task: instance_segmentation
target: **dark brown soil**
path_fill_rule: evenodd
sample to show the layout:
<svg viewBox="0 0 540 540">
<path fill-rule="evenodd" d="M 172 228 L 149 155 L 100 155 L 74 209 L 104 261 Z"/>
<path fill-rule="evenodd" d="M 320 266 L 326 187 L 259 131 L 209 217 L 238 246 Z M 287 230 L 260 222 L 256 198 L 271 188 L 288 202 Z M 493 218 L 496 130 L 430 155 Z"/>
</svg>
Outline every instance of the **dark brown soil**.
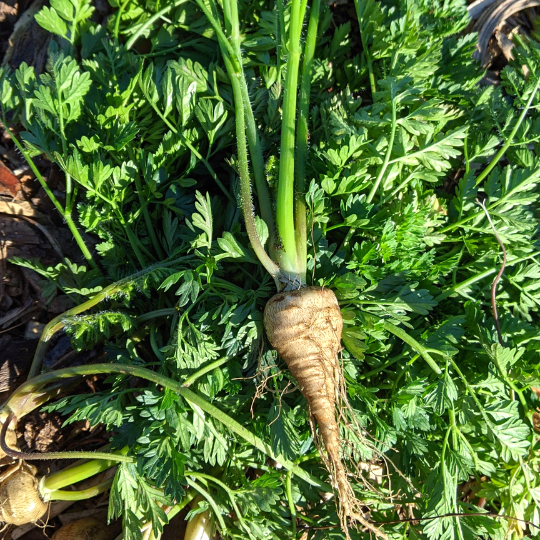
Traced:
<svg viewBox="0 0 540 540">
<path fill-rule="evenodd" d="M 42 277 L 32 270 L 9 262 L 15 257 L 38 260 L 44 266 L 56 266 L 65 256 L 72 261 L 83 263 L 70 233 L 21 155 L 16 151 L 9 135 L 0 126 L 0 403 L 4 402 L 13 390 L 24 380 L 30 366 L 39 337 L 46 323 L 73 305 L 71 297 L 60 293 L 51 299 L 44 295 Z M 34 66 L 38 73 L 43 71 L 50 36 L 36 24 L 33 15 L 46 1 L 42 0 L 0 0 L 0 58 L 14 70 L 23 62 Z M 25 417 L 18 427 L 18 439 L 21 450 L 31 452 L 82 450 L 96 450 L 108 442 L 108 435 L 102 428 L 91 428 L 85 421 L 62 428 L 62 417 L 37 411 Z M 84 517 L 94 517 L 105 525 L 107 516 L 108 493 L 87 501 L 75 503 L 57 503 L 51 507 L 51 513 L 45 528 L 31 526 L 11 527 L 0 532 L 0 540 L 43 540 L 49 537 L 62 525 Z M 505 19 L 488 43 L 485 57 L 486 83 L 498 85 L 500 70 L 507 64 L 509 55 L 508 39 L 514 32 L 540 34 L 540 8 L 532 7 Z M 69 338 L 61 336 L 54 341 L 44 361 L 46 367 L 53 368 L 87 362 L 99 355 L 99 351 L 77 353 L 71 349 Z M 61 201 L 63 189 L 61 174 L 44 159 L 36 158 L 36 164 L 50 187 Z M 353 29 L 358 27 L 353 4 L 339 0 L 333 4 L 337 24 L 350 21 Z M 163 540 L 177 539 L 183 537 L 185 509 L 166 529 Z M 66 462 L 34 461 L 41 474 L 60 469 Z M 106 0 L 95 0 L 96 7 L 95 16 L 103 21 L 111 9 Z M 81 392 L 92 392 L 100 382 L 96 380 L 82 383 Z M 120 523 L 114 523 L 111 538 L 115 538 L 121 531 Z M 360 38 L 354 38 L 353 50 L 361 50 Z M 495 3 L 485 0 L 487 9 Z M 481 19 L 474 31 L 481 30 Z"/>
</svg>

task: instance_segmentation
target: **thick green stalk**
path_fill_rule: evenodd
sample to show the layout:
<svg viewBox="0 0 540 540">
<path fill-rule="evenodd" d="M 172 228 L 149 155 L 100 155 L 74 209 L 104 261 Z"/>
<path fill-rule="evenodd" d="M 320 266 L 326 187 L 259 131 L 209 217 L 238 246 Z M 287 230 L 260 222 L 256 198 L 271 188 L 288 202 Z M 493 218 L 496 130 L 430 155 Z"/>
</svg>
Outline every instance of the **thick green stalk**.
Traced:
<svg viewBox="0 0 540 540">
<path fill-rule="evenodd" d="M 67 467 L 57 472 L 46 475 L 40 480 L 40 491 L 44 493 L 61 489 L 92 477 L 117 465 L 116 461 L 106 460 L 91 460 L 76 464 L 73 466 Z M 117 454 L 126 455 L 129 448 L 125 447 Z"/>
<path fill-rule="evenodd" d="M 195 491 L 191 490 L 187 492 L 184 498 L 167 513 L 168 521 L 169 519 L 169 523 L 175 515 L 176 515 L 188 505 L 195 497 Z"/>
<path fill-rule="evenodd" d="M 298 111 L 297 146 L 296 188 L 294 216 L 295 221 L 297 268 L 301 279 L 305 284 L 307 265 L 307 228 L 305 194 L 305 187 L 308 141 L 308 124 L 311 84 L 311 70 L 316 44 L 320 10 L 320 0 L 314 0 L 311 9 L 304 52 Z"/>
<path fill-rule="evenodd" d="M 279 174 L 276 215 L 277 230 L 280 237 L 282 251 L 281 256 L 281 266 L 284 271 L 294 277 L 298 274 L 296 249 L 294 213 L 295 148 L 295 133 L 297 94 L 299 67 L 301 53 L 300 46 L 300 39 L 302 23 L 301 14 L 302 0 L 292 0 L 291 9 L 291 17 L 289 29 L 288 54 L 286 80 L 284 91 L 281 138 Z"/>
<path fill-rule="evenodd" d="M 92 487 L 82 490 L 69 491 L 65 490 L 56 490 L 47 493 L 45 500 L 52 501 L 77 501 L 86 500 L 94 497 L 109 490 L 113 483 L 113 477 Z"/>
<path fill-rule="evenodd" d="M 296 540 L 297 533 L 296 514 L 296 508 L 294 502 L 292 491 L 292 476 L 289 470 L 286 476 L 286 492 L 289 508 L 291 519 L 291 536 L 292 540 Z"/>
<path fill-rule="evenodd" d="M 278 288 L 280 287 L 279 280 L 280 270 L 276 263 L 270 258 L 264 249 L 256 229 L 255 218 L 253 208 L 249 170 L 244 119 L 244 110 L 240 80 L 242 75 L 235 70 L 232 62 L 226 54 L 224 47 L 222 47 L 223 58 L 231 81 L 234 96 L 236 115 L 236 131 L 237 141 L 238 163 L 240 179 L 240 192 L 241 202 L 246 228 L 251 245 L 261 263 L 274 279 Z"/>
<path fill-rule="evenodd" d="M 40 483 L 40 491 L 44 494 L 51 492 L 56 491 L 91 477 L 104 471 L 116 465 L 116 462 L 109 460 L 91 460 L 72 469 L 65 469 L 43 477 Z"/>
<path fill-rule="evenodd" d="M 60 379 L 82 376 L 119 373 L 144 379 L 175 392 L 189 402 L 195 405 L 226 426 L 231 431 L 281 465 L 287 470 L 291 470 L 293 474 L 320 490 L 330 490 L 330 487 L 320 481 L 290 461 L 274 453 L 270 445 L 245 428 L 241 424 L 197 394 L 185 387 L 182 382 L 178 382 L 145 368 L 126 364 L 94 364 L 60 369 L 52 372 L 42 374 L 24 383 L 14 392 L 5 406 L 9 411 L 9 401 L 18 400 L 20 396 Z M 76 452 L 54 452 L 39 454 L 29 454 L 19 453 L 22 459 L 65 459 L 67 454 L 72 458 L 90 458 L 95 457 L 117 461 L 133 461 L 131 457 L 108 453 Z M 1 446 L 5 452 L 5 433 L 10 422 L 6 420 L 2 429 Z M 7 454 L 12 456 L 12 451 Z"/>
<path fill-rule="evenodd" d="M 261 216 L 268 228 L 269 234 L 269 241 L 268 245 L 271 251 L 275 240 L 275 228 L 270 196 L 265 176 L 263 155 L 259 136 L 251 104 L 248 87 L 243 68 L 241 68 L 241 73 L 239 78 L 244 110 L 246 126 L 246 131 L 255 185 Z M 237 57 L 241 60 L 240 21 L 239 23 L 237 0 L 224 1 L 224 9 L 225 21 L 230 28 L 230 37 Z M 225 6 L 228 6 L 229 10 L 225 10 Z"/>
<path fill-rule="evenodd" d="M 251 246 L 259 260 L 274 279 L 276 286 L 280 289 L 280 270 L 277 264 L 269 257 L 264 248 L 257 232 L 251 192 L 251 182 L 249 172 L 247 146 L 246 142 L 245 113 L 244 101 L 242 93 L 242 87 L 243 71 L 241 63 L 241 57 L 238 57 L 236 47 L 233 47 L 224 33 L 218 20 L 207 8 L 202 0 L 196 0 L 197 4 L 206 16 L 215 30 L 229 78 L 232 86 L 235 106 L 236 130 L 241 204 L 247 231 Z M 227 9 L 229 16 L 232 8 L 229 3 Z"/>
</svg>

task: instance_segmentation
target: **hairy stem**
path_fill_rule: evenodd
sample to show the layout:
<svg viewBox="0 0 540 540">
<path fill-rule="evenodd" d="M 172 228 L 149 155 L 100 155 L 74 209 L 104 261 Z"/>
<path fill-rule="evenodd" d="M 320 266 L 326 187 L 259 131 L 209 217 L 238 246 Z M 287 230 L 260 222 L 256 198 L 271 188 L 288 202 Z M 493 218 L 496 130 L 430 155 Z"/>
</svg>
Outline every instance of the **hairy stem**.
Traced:
<svg viewBox="0 0 540 540">
<path fill-rule="evenodd" d="M 248 161 L 244 116 L 244 110 L 240 80 L 241 74 L 235 70 L 232 62 L 228 57 L 224 48 L 222 47 L 223 58 L 229 75 L 233 90 L 236 113 L 236 129 L 238 160 L 240 183 L 240 192 L 241 202 L 246 228 L 251 245 L 257 256 L 260 261 L 273 278 L 279 288 L 279 282 L 280 270 L 276 263 L 268 256 L 262 244 L 256 228 L 255 217 L 253 206 Z"/>
<path fill-rule="evenodd" d="M 275 237 L 275 228 L 270 196 L 265 176 L 261 142 L 258 133 L 249 95 L 249 91 L 244 71 L 242 68 L 239 79 L 243 104 L 246 126 L 246 132 L 254 179 L 261 216 L 268 228 L 269 232 L 269 249 L 272 251 Z M 231 0 L 228 2 L 224 2 L 224 8 L 225 20 L 230 30 L 230 37 L 238 59 L 242 58 L 241 57 L 240 24 L 238 14 L 237 0 Z M 229 10 L 225 10 L 225 6 L 228 6 Z"/>
</svg>

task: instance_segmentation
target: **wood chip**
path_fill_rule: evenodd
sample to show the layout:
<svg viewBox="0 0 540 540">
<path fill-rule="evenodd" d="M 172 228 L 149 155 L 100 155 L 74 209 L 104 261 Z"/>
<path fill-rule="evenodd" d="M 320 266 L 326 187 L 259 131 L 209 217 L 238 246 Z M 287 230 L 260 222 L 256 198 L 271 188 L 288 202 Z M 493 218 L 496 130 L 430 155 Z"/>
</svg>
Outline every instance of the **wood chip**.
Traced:
<svg viewBox="0 0 540 540">
<path fill-rule="evenodd" d="M 0 213 L 18 216 L 24 216 L 36 219 L 47 220 L 48 222 L 48 217 L 44 214 L 38 211 L 30 202 L 24 201 L 19 202 L 7 201 L 0 198 Z"/>
<path fill-rule="evenodd" d="M 0 194 L 4 194 L 8 195 L 12 197 L 18 197 L 21 193 L 22 187 L 18 179 L 4 163 L 0 160 Z"/>
</svg>

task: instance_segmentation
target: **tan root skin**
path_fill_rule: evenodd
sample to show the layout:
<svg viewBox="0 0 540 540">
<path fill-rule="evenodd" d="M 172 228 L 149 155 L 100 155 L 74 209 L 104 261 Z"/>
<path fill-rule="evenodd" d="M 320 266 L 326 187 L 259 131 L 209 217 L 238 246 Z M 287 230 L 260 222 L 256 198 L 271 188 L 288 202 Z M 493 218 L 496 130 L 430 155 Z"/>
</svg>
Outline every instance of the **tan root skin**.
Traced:
<svg viewBox="0 0 540 540">
<path fill-rule="evenodd" d="M 87 518 L 79 519 L 63 526 L 53 535 L 52 540 L 111 540 L 111 535 L 107 529 L 107 528 L 94 518 L 90 517 Z"/>
<path fill-rule="evenodd" d="M 265 308 L 264 323 L 269 341 L 287 364 L 309 406 L 309 412 L 318 424 L 320 438 L 326 448 L 327 456 L 322 455 L 333 478 L 334 485 L 339 497 L 339 510 L 343 529 L 347 533 L 347 518 L 355 520 L 380 537 L 387 538 L 385 534 L 367 521 L 361 514 L 360 508 L 361 504 L 356 498 L 347 477 L 347 473 L 340 456 L 339 426 L 336 420 L 336 411 L 337 393 L 343 391 L 338 354 L 341 349 L 341 335 L 343 327 L 343 321 L 337 298 L 331 290 L 318 287 L 307 287 L 294 291 L 278 293 L 269 300 Z"/>
<path fill-rule="evenodd" d="M 0 476 L 0 522 L 15 525 L 23 525 L 28 523 L 32 523 L 38 520 L 47 512 L 48 506 L 40 497 L 38 489 L 38 481 L 35 475 L 36 471 L 35 467 L 21 461 L 11 467 Z"/>
</svg>

